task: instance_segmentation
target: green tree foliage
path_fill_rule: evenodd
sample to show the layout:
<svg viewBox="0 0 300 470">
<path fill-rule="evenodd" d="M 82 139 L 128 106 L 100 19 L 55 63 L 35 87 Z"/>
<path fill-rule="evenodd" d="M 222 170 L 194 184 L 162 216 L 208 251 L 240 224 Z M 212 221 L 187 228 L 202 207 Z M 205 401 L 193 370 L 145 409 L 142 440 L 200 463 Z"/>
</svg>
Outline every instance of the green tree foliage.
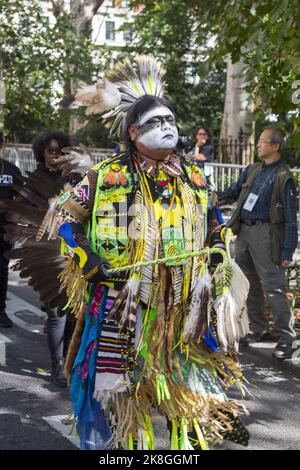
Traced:
<svg viewBox="0 0 300 470">
<path fill-rule="evenodd" d="M 207 65 L 208 56 L 207 52 L 209 36 L 195 14 L 195 1 L 189 1 L 181 2 L 177 0 L 147 0 L 142 2 L 143 6 L 137 1 L 132 1 L 132 7 L 140 7 L 141 9 L 131 25 L 125 25 L 125 29 L 131 27 L 132 35 L 132 41 L 125 52 L 151 53 L 160 58 L 166 69 L 166 79 L 168 96 L 174 106 L 182 135 L 193 135 L 195 128 L 200 124 L 205 124 L 212 128 L 214 133 L 218 132 L 222 118 L 223 110 L 226 73 L 226 68 L 223 61 L 219 59 L 209 71 Z"/>
<path fill-rule="evenodd" d="M 209 3 L 205 0 L 207 11 L 207 20 L 211 23 L 212 32 L 216 38 L 215 48 L 211 56 L 211 62 L 230 53 L 234 63 L 242 56 L 246 65 L 248 83 L 247 88 L 253 99 L 256 115 L 261 118 L 271 112 L 277 115 L 280 122 L 290 131 L 294 132 L 294 142 L 300 142 L 299 132 L 300 120 L 299 105 L 296 101 L 295 87 L 300 88 L 300 84 L 295 82 L 300 79 L 300 12 L 298 0 L 284 0 L 277 2 L 270 0 L 262 0 L 255 2 L 251 0 L 244 0 L 224 2 L 220 0 L 213 3 L 219 8 L 219 13 L 209 11 Z M 201 18 L 201 13 L 198 9 L 198 17 Z"/>
<path fill-rule="evenodd" d="M 9 140 L 26 142 L 31 140 L 32 136 L 44 128 L 57 128 L 68 131 L 69 113 L 60 109 L 58 102 L 64 94 L 69 92 L 68 86 L 70 82 L 70 78 L 74 78 L 74 67 L 77 71 L 75 79 L 77 84 L 89 81 L 94 70 L 94 66 L 91 61 L 92 47 L 88 39 L 80 37 L 68 14 L 64 13 L 57 18 L 55 24 L 50 25 L 48 19 L 43 16 L 37 2 L 28 2 L 20 1 L 8 2 L 4 0 L 0 0 L 0 36 L 1 56 L 6 92 L 5 121 L 5 129 Z"/>
<path fill-rule="evenodd" d="M 300 12 L 298 0 L 284 0 L 277 2 L 270 0 L 213 0 L 143 0 L 132 0 L 131 7 L 140 9 L 131 26 L 133 34 L 132 42 L 123 53 L 134 52 L 151 53 L 162 59 L 167 71 L 168 94 L 176 110 L 182 134 L 192 133 L 199 123 L 205 123 L 218 133 L 223 111 L 225 80 L 225 68 L 223 60 L 230 54 L 234 62 L 243 57 L 247 70 L 248 90 L 253 100 L 256 115 L 260 122 L 264 121 L 270 112 L 275 113 L 278 119 L 287 130 L 294 132 L 294 142 L 300 141 L 299 131 L 300 119 L 299 107 L 300 87 L 297 82 L 300 78 Z M 57 10 L 56 23 L 52 26 L 42 15 L 37 1 L 14 1 L 0 0 L 0 66 L 4 72 L 7 100 L 5 111 L 5 124 L 8 137 L 15 140 L 29 140 L 32 134 L 45 127 L 57 127 L 67 130 L 70 113 L 59 109 L 57 103 L 62 95 L 70 91 L 70 86 L 89 82 L 95 71 L 99 74 L 99 65 L 108 54 L 108 49 L 104 50 L 100 61 L 89 60 L 95 52 L 88 37 L 82 35 L 72 17 L 63 8 Z M 101 132 L 101 142 L 106 138 Z M 55 5 L 63 5 L 58 0 Z"/>
<path fill-rule="evenodd" d="M 252 98 L 254 105 L 256 119 L 262 124 L 270 113 L 274 113 L 284 128 L 293 133 L 294 143 L 300 142 L 299 130 L 300 122 L 299 104 L 300 98 L 300 85 L 296 81 L 300 79 L 300 17 L 299 0 L 283 0 L 279 2 L 272 0 L 228 0 L 204 0 L 198 1 L 188 0 L 183 2 L 175 0 L 146 0 L 142 2 L 133 0 L 132 5 L 143 10 L 134 23 L 135 41 L 140 51 L 151 51 L 163 58 L 166 64 L 170 95 L 183 122 L 196 122 L 199 118 L 211 124 L 213 128 L 218 127 L 222 110 L 224 75 L 219 74 L 223 59 L 230 55 L 234 63 L 243 57 L 247 71 L 247 90 Z M 200 76 L 200 83 L 195 85 L 190 83 L 189 76 Z"/>
</svg>

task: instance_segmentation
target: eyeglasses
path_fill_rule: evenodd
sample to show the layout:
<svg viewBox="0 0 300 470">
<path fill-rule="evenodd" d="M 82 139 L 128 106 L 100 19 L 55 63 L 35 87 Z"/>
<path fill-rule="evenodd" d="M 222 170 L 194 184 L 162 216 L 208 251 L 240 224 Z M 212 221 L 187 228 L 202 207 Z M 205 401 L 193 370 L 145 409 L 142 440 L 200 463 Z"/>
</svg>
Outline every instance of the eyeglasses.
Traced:
<svg viewBox="0 0 300 470">
<path fill-rule="evenodd" d="M 257 141 L 257 145 L 267 143 L 273 143 L 270 141 L 268 141 L 260 139 L 260 140 Z"/>
<path fill-rule="evenodd" d="M 50 154 L 60 154 L 61 152 L 60 148 L 58 147 L 52 147 L 48 146 L 50 147 L 46 147 L 47 152 Z"/>
<path fill-rule="evenodd" d="M 281 144 L 280 142 L 272 141 L 268 141 L 261 139 L 257 141 L 257 145 L 262 144 L 268 143 L 273 144 L 278 144 L 282 145 Z"/>
</svg>

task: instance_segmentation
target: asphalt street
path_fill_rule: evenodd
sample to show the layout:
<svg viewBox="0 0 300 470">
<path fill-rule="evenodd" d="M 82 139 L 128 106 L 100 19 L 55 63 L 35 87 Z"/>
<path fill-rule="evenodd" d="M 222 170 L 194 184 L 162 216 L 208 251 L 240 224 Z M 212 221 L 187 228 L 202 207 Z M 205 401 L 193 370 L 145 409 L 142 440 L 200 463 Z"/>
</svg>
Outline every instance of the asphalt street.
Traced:
<svg viewBox="0 0 300 470">
<path fill-rule="evenodd" d="M 6 346 L 6 365 L 0 365 L 0 449 L 63 450 L 76 449 L 76 438 L 74 434 L 66 437 L 70 428 L 61 424 L 61 416 L 66 416 L 72 413 L 67 390 L 61 389 L 52 384 L 50 377 L 50 364 L 46 336 L 43 332 L 44 318 L 39 309 L 40 304 L 36 295 L 28 288 L 26 281 L 22 281 L 13 272 L 10 277 L 8 311 L 15 323 L 14 327 L 10 329 L 1 328 L 0 333 L 11 340 Z M 248 388 L 251 395 L 243 401 L 250 413 L 243 419 L 251 434 L 250 443 L 247 449 L 300 450 L 300 433 L 299 420 L 300 398 L 300 358 L 283 362 L 272 360 L 271 352 L 274 345 L 269 343 L 243 349 L 240 353 L 240 360 L 243 365 L 245 377 L 249 381 Z M 244 449 L 236 445 L 226 442 L 219 449 Z M 229 394 L 232 398 L 240 399 L 239 393 L 233 389 Z M 162 449 L 165 445 L 163 437 L 158 443 Z"/>
</svg>

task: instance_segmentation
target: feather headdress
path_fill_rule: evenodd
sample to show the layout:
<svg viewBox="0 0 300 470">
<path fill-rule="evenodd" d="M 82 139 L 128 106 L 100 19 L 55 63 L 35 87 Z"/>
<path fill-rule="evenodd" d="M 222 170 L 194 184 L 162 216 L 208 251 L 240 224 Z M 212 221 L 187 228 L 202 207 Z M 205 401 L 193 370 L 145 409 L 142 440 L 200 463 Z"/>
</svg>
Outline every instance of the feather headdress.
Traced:
<svg viewBox="0 0 300 470">
<path fill-rule="evenodd" d="M 120 137 L 121 124 L 129 108 L 136 100 L 145 95 L 150 95 L 159 97 L 163 96 L 164 90 L 163 78 L 166 73 L 159 61 L 152 56 L 138 55 L 133 62 L 132 58 L 127 58 L 117 63 L 113 69 L 107 73 L 102 81 L 94 85 L 84 87 L 76 92 L 73 102 L 68 104 L 68 107 L 75 108 L 82 106 L 86 108 L 85 112 L 88 116 L 96 114 L 102 114 L 102 118 L 111 135 Z"/>
</svg>

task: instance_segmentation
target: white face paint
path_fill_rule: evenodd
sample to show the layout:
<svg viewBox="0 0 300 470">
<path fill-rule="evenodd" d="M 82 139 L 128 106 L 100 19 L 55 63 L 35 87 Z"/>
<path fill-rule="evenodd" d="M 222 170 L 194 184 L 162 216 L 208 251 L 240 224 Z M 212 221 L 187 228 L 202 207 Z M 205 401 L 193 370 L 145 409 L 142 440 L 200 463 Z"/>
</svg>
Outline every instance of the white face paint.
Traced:
<svg viewBox="0 0 300 470">
<path fill-rule="evenodd" d="M 162 149 L 172 149 L 176 147 L 178 140 L 178 131 L 176 125 L 175 117 L 170 109 L 164 106 L 158 106 L 144 113 L 140 118 L 136 124 L 137 130 L 137 141 L 146 147 L 153 150 Z"/>
</svg>

